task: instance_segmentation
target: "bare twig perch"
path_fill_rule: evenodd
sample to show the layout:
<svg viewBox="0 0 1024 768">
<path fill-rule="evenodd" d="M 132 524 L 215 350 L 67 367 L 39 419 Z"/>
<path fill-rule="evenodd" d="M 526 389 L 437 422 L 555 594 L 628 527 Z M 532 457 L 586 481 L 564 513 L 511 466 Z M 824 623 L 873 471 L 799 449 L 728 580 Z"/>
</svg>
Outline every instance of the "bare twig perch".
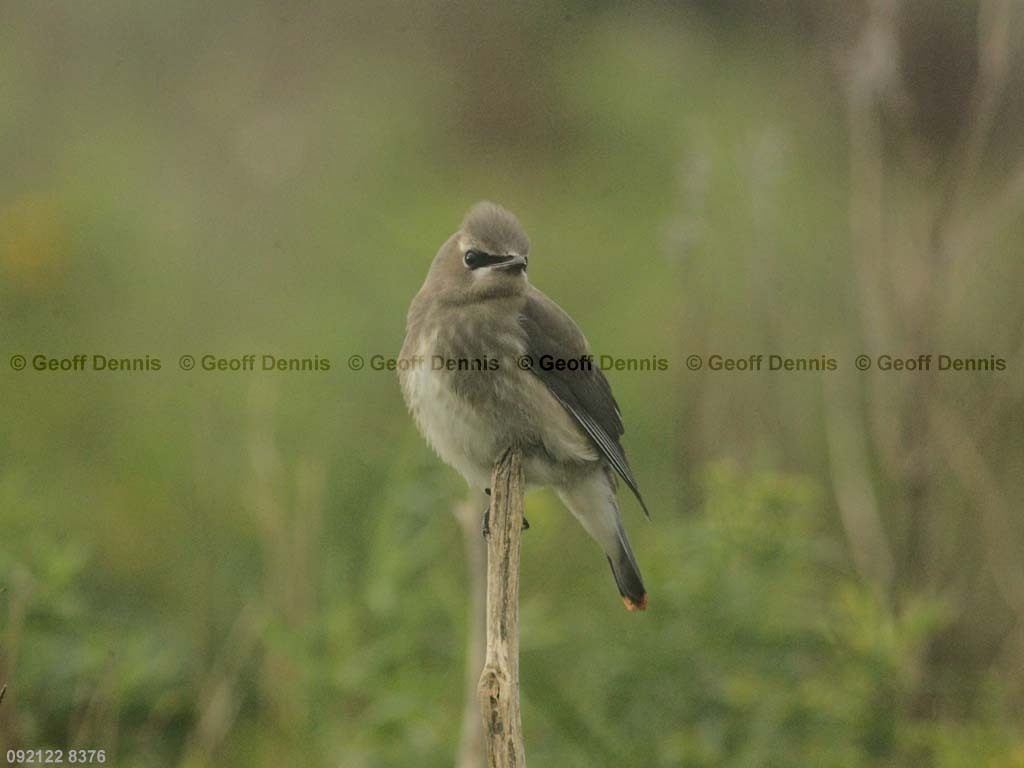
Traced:
<svg viewBox="0 0 1024 768">
<path fill-rule="evenodd" d="M 523 511 L 524 479 L 520 453 L 512 447 L 496 464 L 492 473 L 487 556 L 487 581 L 486 660 L 479 682 L 478 693 L 484 724 L 489 768 L 525 768 L 519 694 L 518 625 L 518 598 L 521 534 Z"/>
<path fill-rule="evenodd" d="M 484 733 L 477 698 L 480 671 L 485 664 L 486 644 L 485 630 L 486 610 L 486 543 L 481 535 L 480 514 L 483 496 L 474 492 L 470 497 L 458 504 L 453 512 L 461 528 L 465 547 L 470 594 L 468 622 L 469 626 L 466 644 L 465 702 L 462 721 L 459 748 L 454 768 L 482 768 L 485 763 Z"/>
</svg>

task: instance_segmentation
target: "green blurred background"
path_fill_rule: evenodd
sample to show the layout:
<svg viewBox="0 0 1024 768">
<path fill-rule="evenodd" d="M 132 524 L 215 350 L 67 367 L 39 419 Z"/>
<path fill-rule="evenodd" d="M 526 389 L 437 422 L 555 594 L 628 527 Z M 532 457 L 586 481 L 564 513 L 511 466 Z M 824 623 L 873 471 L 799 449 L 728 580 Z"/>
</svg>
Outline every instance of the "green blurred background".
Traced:
<svg viewBox="0 0 1024 768">
<path fill-rule="evenodd" d="M 0 3 L 0 679 L 0 748 L 105 748 L 114 766 L 472 766 L 472 731 L 462 732 L 471 618 L 469 564 L 480 549 L 451 512 L 484 508 L 414 432 L 393 373 L 348 370 L 349 355 L 398 354 L 406 309 L 437 249 L 477 198 L 493 199 L 517 212 L 532 238 L 531 280 L 575 316 L 598 353 L 668 359 L 668 372 L 609 374 L 627 421 L 626 446 L 654 515 L 650 525 L 624 495 L 624 513 L 652 598 L 646 615 L 622 611 L 604 557 L 548 492 L 529 497 L 522 580 L 523 713 L 529 764 L 540 766 L 992 766 L 1024 766 L 1024 376 L 1024 262 L 1024 9 L 1017 0 L 709 0 L 675 3 L 215 2 L 16 0 Z M 12 354 L 159 356 L 159 373 L 15 373 L 7 361 Z M 328 373 L 216 373 L 178 370 L 182 354 L 327 356 Z M 835 373 L 689 372 L 687 354 L 834 356 Z M 1005 357 L 1005 372 L 903 373 L 853 370 L 855 354 Z"/>
</svg>

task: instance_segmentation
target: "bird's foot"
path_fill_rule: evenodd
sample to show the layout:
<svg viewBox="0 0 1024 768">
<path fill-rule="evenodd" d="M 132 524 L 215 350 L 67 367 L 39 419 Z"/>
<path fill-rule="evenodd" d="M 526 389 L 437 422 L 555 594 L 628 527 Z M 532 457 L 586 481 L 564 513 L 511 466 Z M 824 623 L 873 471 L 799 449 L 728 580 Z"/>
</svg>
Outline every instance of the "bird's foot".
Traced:
<svg viewBox="0 0 1024 768">
<path fill-rule="evenodd" d="M 484 539 L 489 538 L 490 532 L 489 524 L 490 504 L 484 511 L 482 518 L 481 533 Z M 524 531 L 529 530 L 531 526 L 528 520 L 523 516 L 522 521 L 521 530 Z"/>
</svg>

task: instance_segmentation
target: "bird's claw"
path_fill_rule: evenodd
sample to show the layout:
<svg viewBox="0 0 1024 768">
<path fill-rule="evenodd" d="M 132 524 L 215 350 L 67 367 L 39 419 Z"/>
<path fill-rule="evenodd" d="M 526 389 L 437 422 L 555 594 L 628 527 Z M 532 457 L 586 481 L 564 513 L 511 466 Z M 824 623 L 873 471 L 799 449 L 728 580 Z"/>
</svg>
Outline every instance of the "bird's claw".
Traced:
<svg viewBox="0 0 1024 768">
<path fill-rule="evenodd" d="M 484 539 L 489 538 L 490 532 L 489 523 L 490 505 L 485 510 L 482 517 L 481 533 Z M 521 530 L 524 531 L 529 530 L 531 526 L 528 520 L 523 516 L 522 521 Z"/>
</svg>

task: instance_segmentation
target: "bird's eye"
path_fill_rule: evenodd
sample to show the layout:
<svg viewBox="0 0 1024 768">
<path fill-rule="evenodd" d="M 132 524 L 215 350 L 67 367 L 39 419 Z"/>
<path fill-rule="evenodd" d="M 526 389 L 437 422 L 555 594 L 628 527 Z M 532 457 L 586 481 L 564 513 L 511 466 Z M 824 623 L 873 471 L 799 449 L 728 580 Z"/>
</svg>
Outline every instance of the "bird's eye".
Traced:
<svg viewBox="0 0 1024 768">
<path fill-rule="evenodd" d="M 464 263 L 466 267 L 472 270 L 477 268 L 483 265 L 487 256 L 479 251 L 471 249 L 464 254 Z"/>
</svg>

